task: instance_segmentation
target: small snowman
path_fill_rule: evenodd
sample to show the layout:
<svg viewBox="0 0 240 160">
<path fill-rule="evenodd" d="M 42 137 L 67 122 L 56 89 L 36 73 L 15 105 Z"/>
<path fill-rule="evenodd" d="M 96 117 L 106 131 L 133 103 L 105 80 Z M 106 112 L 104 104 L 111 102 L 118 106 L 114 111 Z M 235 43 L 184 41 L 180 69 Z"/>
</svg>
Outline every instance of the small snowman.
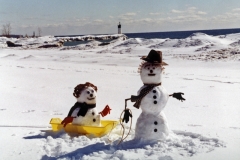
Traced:
<svg viewBox="0 0 240 160">
<path fill-rule="evenodd" d="M 162 85 L 162 73 L 164 69 L 163 65 L 164 66 L 168 64 L 162 61 L 162 52 L 160 51 L 151 50 L 146 58 L 146 56 L 144 56 L 140 59 L 144 60 L 140 65 L 139 70 L 141 78 L 144 85 L 139 89 L 137 96 L 133 96 L 125 101 L 130 100 L 135 103 L 134 105 L 137 109 L 141 108 L 142 112 L 138 118 L 135 129 L 135 139 L 144 142 L 154 142 L 160 140 L 164 140 L 169 134 L 169 130 L 167 120 L 165 115 L 162 110 L 164 109 L 168 100 L 169 96 L 172 96 L 177 99 L 182 101 L 185 100 L 181 95 L 184 93 L 176 93 L 169 95 L 166 90 Z M 125 110 L 123 121 L 128 122 L 129 120 L 129 116 L 133 117 L 126 107 Z"/>
<path fill-rule="evenodd" d="M 77 101 L 73 107 L 70 110 L 67 116 L 61 123 L 65 126 L 64 127 L 69 123 L 85 126 L 101 126 L 101 119 L 100 115 L 103 117 L 108 114 L 110 114 L 110 110 L 111 110 L 108 105 L 106 106 L 102 112 L 98 112 L 96 108 L 97 88 L 98 87 L 89 82 L 84 83 L 86 84 L 80 84 L 75 87 L 73 95 L 76 97 Z"/>
</svg>

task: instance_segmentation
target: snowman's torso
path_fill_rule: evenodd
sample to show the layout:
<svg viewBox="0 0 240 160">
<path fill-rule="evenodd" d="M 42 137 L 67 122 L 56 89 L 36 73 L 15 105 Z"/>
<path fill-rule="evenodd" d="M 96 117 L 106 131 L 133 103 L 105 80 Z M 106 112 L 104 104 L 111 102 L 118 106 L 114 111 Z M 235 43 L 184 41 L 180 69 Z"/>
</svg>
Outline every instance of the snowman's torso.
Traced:
<svg viewBox="0 0 240 160">
<path fill-rule="evenodd" d="M 77 116 L 77 114 L 79 110 L 79 108 L 77 108 L 73 111 L 72 116 L 73 117 L 77 117 L 75 118 L 74 118 L 72 123 L 74 124 L 88 126 L 100 126 L 101 124 L 101 119 L 100 115 L 97 110 L 96 108 L 88 109 L 88 110 L 85 116 L 84 117 L 82 116 Z"/>
<path fill-rule="evenodd" d="M 143 98 L 141 102 L 140 107 L 144 113 L 150 113 L 156 115 L 160 114 L 160 113 L 164 108 L 168 100 L 169 96 L 166 90 L 163 86 L 156 86 L 144 97 Z M 142 86 L 138 92 L 138 95 L 142 89 L 147 86 Z"/>
<path fill-rule="evenodd" d="M 160 86 L 156 86 L 143 98 L 141 102 L 140 107 L 142 110 L 142 112 L 139 117 L 136 124 L 135 133 L 135 138 L 138 139 L 150 141 L 165 139 L 166 137 L 169 133 L 169 131 L 166 118 L 163 112 L 162 111 L 164 108 L 168 100 L 169 96 L 167 92 L 164 87 Z M 139 91 L 139 94 L 142 88 L 146 87 L 147 86 L 143 86 Z"/>
</svg>

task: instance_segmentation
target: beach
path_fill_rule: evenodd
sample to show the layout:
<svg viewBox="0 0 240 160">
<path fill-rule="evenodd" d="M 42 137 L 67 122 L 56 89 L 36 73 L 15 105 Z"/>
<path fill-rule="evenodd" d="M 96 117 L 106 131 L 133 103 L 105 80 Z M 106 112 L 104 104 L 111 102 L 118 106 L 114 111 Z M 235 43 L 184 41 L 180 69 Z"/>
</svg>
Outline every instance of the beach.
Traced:
<svg viewBox="0 0 240 160">
<path fill-rule="evenodd" d="M 112 35 L 116 38 L 104 45 L 100 42 L 92 38 L 86 43 L 73 46 L 65 46 L 61 44 L 68 40 L 63 37 L 45 36 L 37 38 L 20 38 L 22 39 L 0 37 L 0 128 L 1 132 L 0 159 L 7 159 L 108 159 L 120 160 L 131 159 L 150 159 L 171 160 L 188 159 L 192 160 L 211 159 L 225 160 L 227 159 L 236 160 L 240 159 L 240 109 L 239 105 L 240 85 L 240 33 L 215 36 L 208 35 L 203 33 L 195 33 L 184 39 L 156 38 L 151 39 L 137 38 L 128 38 L 123 35 Z M 166 106 L 163 111 L 167 118 L 171 132 L 168 138 L 155 144 L 130 146 L 127 142 L 133 140 L 136 121 L 142 110 L 132 107 L 133 103 L 128 102 L 128 107 L 133 111 L 133 121 L 130 134 L 121 145 L 117 145 L 121 137 L 121 126 L 119 125 L 108 135 L 98 138 L 83 135 L 79 136 L 71 136 L 63 131 L 56 133 L 51 130 L 50 119 L 56 117 L 63 119 L 67 116 L 69 110 L 77 100 L 72 94 L 75 86 L 81 83 L 90 82 L 98 87 L 97 109 L 101 110 L 108 104 L 112 109 L 110 114 L 102 119 L 119 119 L 125 104 L 125 99 L 137 94 L 138 89 L 143 85 L 138 72 L 138 68 L 141 63 L 140 57 L 147 55 L 151 49 L 163 51 L 163 61 L 168 64 L 165 68 L 162 84 L 169 94 L 176 92 L 183 92 L 186 101 L 182 102 L 170 97 Z M 21 46 L 8 47 L 6 41 L 10 41 Z M 106 35 L 98 36 L 104 39 Z M 124 127 L 130 129 L 129 124 Z M 83 37 L 94 37 L 93 35 Z"/>
</svg>

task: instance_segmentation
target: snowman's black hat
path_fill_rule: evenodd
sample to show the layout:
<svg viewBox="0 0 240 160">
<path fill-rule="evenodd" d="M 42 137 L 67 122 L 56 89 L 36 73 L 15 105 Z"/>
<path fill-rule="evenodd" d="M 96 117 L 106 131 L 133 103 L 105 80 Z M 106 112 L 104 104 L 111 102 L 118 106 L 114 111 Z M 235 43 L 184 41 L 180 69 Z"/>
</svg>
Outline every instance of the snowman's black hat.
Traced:
<svg viewBox="0 0 240 160">
<path fill-rule="evenodd" d="M 160 51 L 151 50 L 148 55 L 149 56 L 145 56 L 141 57 L 141 59 L 151 63 L 160 63 L 162 65 L 168 65 L 168 64 L 162 61 L 162 52 Z"/>
</svg>

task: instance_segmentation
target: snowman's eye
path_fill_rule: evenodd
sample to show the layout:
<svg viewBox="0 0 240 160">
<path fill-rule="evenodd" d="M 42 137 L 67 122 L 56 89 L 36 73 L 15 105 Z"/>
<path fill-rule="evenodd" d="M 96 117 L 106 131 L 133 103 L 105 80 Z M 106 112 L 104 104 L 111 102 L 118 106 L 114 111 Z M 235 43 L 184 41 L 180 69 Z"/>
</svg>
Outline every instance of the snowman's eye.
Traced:
<svg viewBox="0 0 240 160">
<path fill-rule="evenodd" d="M 150 69 L 148 66 L 148 71 Z"/>
<path fill-rule="evenodd" d="M 155 67 L 152 68 L 155 69 Z"/>
<path fill-rule="evenodd" d="M 87 90 L 87 94 L 90 94 L 89 90 L 88 92 Z"/>
<path fill-rule="evenodd" d="M 92 93 L 95 91 L 91 90 Z"/>
</svg>

